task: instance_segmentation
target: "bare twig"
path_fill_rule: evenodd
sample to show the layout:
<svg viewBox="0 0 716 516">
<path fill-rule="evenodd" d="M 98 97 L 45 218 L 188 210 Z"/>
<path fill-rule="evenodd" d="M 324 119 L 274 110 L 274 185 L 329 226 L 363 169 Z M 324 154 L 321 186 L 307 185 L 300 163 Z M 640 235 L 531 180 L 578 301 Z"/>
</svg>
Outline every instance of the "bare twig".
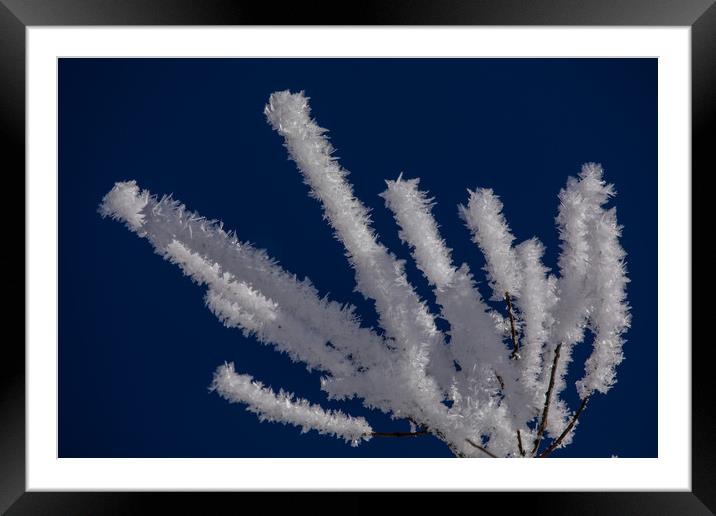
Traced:
<svg viewBox="0 0 716 516">
<path fill-rule="evenodd" d="M 502 376 L 495 372 L 496 379 L 498 380 L 500 387 L 501 391 L 505 392 L 504 391 L 505 385 Z"/>
<path fill-rule="evenodd" d="M 483 447 L 474 443 L 474 442 L 469 439 L 465 439 L 469 444 L 483 452 L 493 458 L 497 458 L 497 456 L 496 456 Z"/>
<path fill-rule="evenodd" d="M 426 431 L 419 431 L 415 432 L 371 432 L 370 435 L 376 437 L 394 437 L 398 438 L 409 437 L 415 437 L 423 435 L 427 435 L 430 433 Z"/>
<path fill-rule="evenodd" d="M 519 452 L 523 458 L 525 456 L 525 452 L 523 446 L 520 429 L 517 429 L 517 436 Z"/>
<path fill-rule="evenodd" d="M 505 292 L 505 298 L 507 305 L 510 324 L 511 334 L 511 338 L 513 346 L 513 350 L 511 354 L 511 359 L 519 358 L 519 344 L 517 338 L 515 325 L 515 321 L 513 312 L 513 308 L 509 292 Z"/>
<path fill-rule="evenodd" d="M 553 450 L 557 448 L 572 429 L 576 423 L 580 415 L 586 406 L 590 398 L 587 395 L 582 401 L 578 409 L 574 415 L 572 419 L 568 425 L 559 437 L 538 457 L 542 458 L 547 457 Z"/>
<path fill-rule="evenodd" d="M 545 402 L 541 419 L 537 434 L 531 454 L 534 458 L 537 452 L 543 436 L 546 425 L 554 385 L 556 370 L 559 358 L 560 357 L 561 343 L 555 348 L 555 353 L 549 380 L 548 389 L 545 396 Z"/>
<path fill-rule="evenodd" d="M 411 417 L 409 416 L 405 418 L 417 428 L 423 428 L 423 430 L 416 432 L 400 433 L 403 434 L 415 434 L 413 436 L 426 435 L 434 435 L 445 442 L 454 455 L 461 458 L 465 457 L 465 454 L 460 451 L 455 444 L 451 443 L 442 432 L 436 429 L 432 429 L 428 426 L 420 423 Z M 412 437 L 413 435 L 388 435 L 391 433 L 377 433 L 378 436 L 397 437 Z"/>
<path fill-rule="evenodd" d="M 432 434 L 436 435 L 439 439 L 443 440 L 447 444 L 450 449 L 457 457 L 464 458 L 465 454 L 459 450 L 457 446 L 449 441 L 446 437 L 441 431 L 436 429 L 432 429 L 425 425 L 424 426 L 425 430 Z"/>
</svg>

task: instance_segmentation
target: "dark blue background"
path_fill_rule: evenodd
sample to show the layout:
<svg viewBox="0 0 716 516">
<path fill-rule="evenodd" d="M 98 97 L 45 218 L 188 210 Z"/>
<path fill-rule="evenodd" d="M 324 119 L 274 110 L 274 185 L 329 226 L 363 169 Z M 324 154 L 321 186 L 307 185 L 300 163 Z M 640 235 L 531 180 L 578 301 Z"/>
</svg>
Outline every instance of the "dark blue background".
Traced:
<svg viewBox="0 0 716 516">
<path fill-rule="evenodd" d="M 446 446 L 433 437 L 410 439 L 375 439 L 354 449 L 339 440 L 279 424 L 259 423 L 255 416 L 207 391 L 214 369 L 225 361 L 269 384 L 369 419 L 376 431 L 407 430 L 407 424 L 362 408 L 358 402 L 324 402 L 318 375 L 235 330 L 225 328 L 203 305 L 204 291 L 151 251 L 150 245 L 114 221 L 101 219 L 96 210 L 102 197 L 116 181 L 133 179 L 156 194 L 170 193 L 208 218 L 219 218 L 242 238 L 268 250 L 287 270 L 310 277 L 321 293 L 357 305 L 366 325 L 376 323 L 372 307 L 353 291 L 354 281 L 342 247 L 325 224 L 319 204 L 307 192 L 278 135 L 267 124 L 262 111 L 270 93 L 280 89 L 305 90 L 319 124 L 327 128 L 358 195 L 373 211 L 374 225 L 383 243 L 402 257 L 410 256 L 398 239 L 395 224 L 379 196 L 386 178 L 419 177 L 438 203 L 433 211 L 458 264 L 466 260 L 481 281 L 482 258 L 457 214 L 456 204 L 466 202 L 466 188 L 492 187 L 505 203 L 505 214 L 519 242 L 536 234 L 547 246 L 546 264 L 555 267 L 559 240 L 554 223 L 559 189 L 589 160 L 604 164 L 607 180 L 616 184 L 619 222 L 626 226 L 622 242 L 627 252 L 633 320 L 616 386 L 606 396 L 597 395 L 584 413 L 573 444 L 553 455 L 565 457 L 654 457 L 657 453 L 657 65 L 656 59 L 63 59 L 59 61 L 59 455 L 63 457 L 354 457 L 451 456 Z M 574 386 L 592 345 L 583 343 L 576 350 L 566 398 L 574 409 L 578 401 Z M 431 299 L 426 283 L 408 260 L 408 275 L 423 296 Z"/>
</svg>

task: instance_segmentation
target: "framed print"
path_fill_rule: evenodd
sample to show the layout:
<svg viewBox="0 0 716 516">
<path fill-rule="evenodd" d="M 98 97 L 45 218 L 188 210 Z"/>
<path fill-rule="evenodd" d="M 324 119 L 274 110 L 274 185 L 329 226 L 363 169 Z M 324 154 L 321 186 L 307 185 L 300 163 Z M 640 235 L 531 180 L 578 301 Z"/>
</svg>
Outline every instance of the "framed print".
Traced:
<svg viewBox="0 0 716 516">
<path fill-rule="evenodd" d="M 350 18 L 311 6 L 296 16 L 236 3 L 119 3 L 100 7 L 89 2 L 3 2 L 3 118 L 13 166 L 25 178 L 26 320 L 24 346 L 9 347 L 3 394 L 3 508 L 9 512 L 136 512 L 151 498 L 188 508 L 186 498 L 165 491 L 232 492 L 199 497 L 202 508 L 254 491 L 463 491 L 475 496 L 511 497 L 494 491 L 518 491 L 522 507 L 569 515 L 577 504 L 598 513 L 709 513 L 714 507 L 712 454 L 706 440 L 713 428 L 707 360 L 691 333 L 691 169 L 703 166 L 713 111 L 715 8 L 709 2 L 667 3 L 654 10 L 635 2 L 618 6 L 538 4 L 373 5 Z"/>
</svg>

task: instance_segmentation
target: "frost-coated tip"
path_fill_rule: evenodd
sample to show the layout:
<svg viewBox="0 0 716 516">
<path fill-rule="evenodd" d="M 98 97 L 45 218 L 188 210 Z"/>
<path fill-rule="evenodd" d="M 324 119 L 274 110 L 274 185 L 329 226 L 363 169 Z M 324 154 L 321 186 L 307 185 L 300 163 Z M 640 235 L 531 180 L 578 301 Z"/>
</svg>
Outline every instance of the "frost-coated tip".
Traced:
<svg viewBox="0 0 716 516">
<path fill-rule="evenodd" d="M 309 98 L 305 94 L 303 90 L 297 93 L 291 93 L 289 89 L 272 93 L 266 106 L 265 105 L 264 113 L 273 129 L 283 134 L 297 128 L 310 121 L 310 107 L 308 102 Z"/>
<path fill-rule="evenodd" d="M 603 169 L 601 165 L 597 163 L 589 162 L 582 165 L 580 176 L 583 179 L 589 177 L 593 178 L 597 180 L 602 180 L 603 173 Z"/>
<path fill-rule="evenodd" d="M 141 212 L 147 204 L 149 199 L 149 195 L 147 191 L 142 192 L 137 184 L 135 180 L 121 182 L 117 182 L 113 187 L 103 198 L 98 210 L 103 217 L 109 216 L 113 219 L 125 222 L 130 229 L 137 231 L 141 228 L 144 223 L 144 216 Z"/>
</svg>

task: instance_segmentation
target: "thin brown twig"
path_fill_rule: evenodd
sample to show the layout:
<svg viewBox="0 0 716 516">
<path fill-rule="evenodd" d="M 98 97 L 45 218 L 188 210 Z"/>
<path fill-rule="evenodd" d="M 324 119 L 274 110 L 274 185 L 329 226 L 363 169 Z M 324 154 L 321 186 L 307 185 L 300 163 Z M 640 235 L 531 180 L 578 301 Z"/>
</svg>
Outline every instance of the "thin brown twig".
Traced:
<svg viewBox="0 0 716 516">
<path fill-rule="evenodd" d="M 557 365 L 560 356 L 561 342 L 555 349 L 555 353 L 547 391 L 545 397 L 545 402 L 541 419 L 537 434 L 531 454 L 533 458 L 537 452 L 543 436 L 546 425 L 554 384 Z"/>
<path fill-rule="evenodd" d="M 504 386 L 504 381 L 501 375 L 499 375 L 495 370 L 495 376 L 499 383 L 501 391 L 504 391 L 505 385 Z"/>
<path fill-rule="evenodd" d="M 560 445 L 563 440 L 569 433 L 577 422 L 577 420 L 589 401 L 589 395 L 582 400 L 582 401 L 578 409 L 574 415 L 572 419 L 568 425 L 562 433 L 545 451 L 541 453 L 539 457 L 542 458 L 546 457 L 555 449 Z"/>
<path fill-rule="evenodd" d="M 459 450 L 455 444 L 451 443 L 441 431 L 436 429 L 432 429 L 426 426 L 425 425 L 425 430 L 435 435 L 446 443 L 450 449 L 457 457 L 464 458 L 465 454 Z"/>
<path fill-rule="evenodd" d="M 515 321 L 513 312 L 513 308 L 509 292 L 505 292 L 505 299 L 507 304 L 509 320 L 510 321 L 511 337 L 513 346 L 513 350 L 511 354 L 511 358 L 514 359 L 519 357 L 519 344 L 517 338 L 515 325 Z"/>
<path fill-rule="evenodd" d="M 409 416 L 405 418 L 417 428 L 422 428 L 422 430 L 414 432 L 376 432 L 374 434 L 380 437 L 411 437 L 423 435 L 434 435 L 446 443 L 449 448 L 454 454 L 456 456 L 461 458 L 465 457 L 464 453 L 460 452 L 457 447 L 448 440 L 442 432 L 436 429 L 433 429 L 426 425 L 421 423 Z"/>
<path fill-rule="evenodd" d="M 395 437 L 399 438 L 406 437 L 415 437 L 423 435 L 428 435 L 428 431 L 418 431 L 416 432 L 371 432 L 370 435 L 377 437 Z"/>
<path fill-rule="evenodd" d="M 519 452 L 523 458 L 525 456 L 525 452 L 523 446 L 520 429 L 517 429 L 517 436 Z"/>
<path fill-rule="evenodd" d="M 483 447 L 474 443 L 474 442 L 469 439 L 465 439 L 469 444 L 483 452 L 493 458 L 497 458 L 497 456 L 496 456 Z"/>
</svg>

